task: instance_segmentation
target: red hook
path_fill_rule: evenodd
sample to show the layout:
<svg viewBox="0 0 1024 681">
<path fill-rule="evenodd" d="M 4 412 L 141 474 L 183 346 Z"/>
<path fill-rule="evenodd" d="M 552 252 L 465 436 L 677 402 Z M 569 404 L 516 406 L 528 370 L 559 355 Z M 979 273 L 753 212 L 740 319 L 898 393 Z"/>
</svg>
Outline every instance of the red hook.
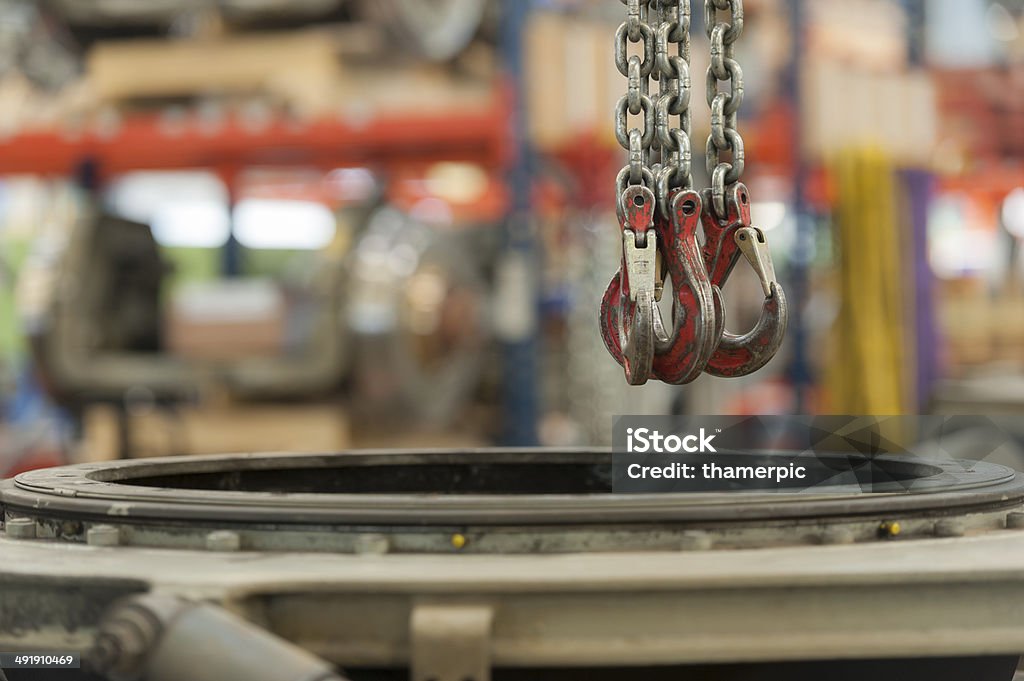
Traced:
<svg viewBox="0 0 1024 681">
<path fill-rule="evenodd" d="M 670 219 L 658 218 L 656 225 L 674 291 L 672 328 L 670 335 L 662 328 L 660 313 L 656 318 L 658 332 L 655 344 L 654 374 L 663 382 L 679 385 L 691 382 L 700 376 L 716 347 L 722 332 L 717 322 L 724 310 L 721 291 L 711 283 L 707 274 L 698 239 L 703 210 L 701 196 L 693 190 L 676 190 L 669 195 Z"/>
<path fill-rule="evenodd" d="M 643 196 L 642 207 L 653 206 L 653 193 L 635 186 L 623 194 L 621 209 L 625 216 L 623 265 L 607 289 L 601 307 L 602 335 L 608 350 L 624 367 L 630 384 L 639 385 L 653 377 L 668 383 L 680 385 L 691 382 L 701 374 L 721 335 L 721 328 L 717 321 L 723 309 L 720 292 L 708 279 L 698 239 L 703 204 L 698 192 L 678 190 L 670 195 L 670 220 L 659 216 L 655 221 L 653 213 L 641 208 L 638 197 Z M 672 327 L 666 331 L 655 297 L 663 276 L 654 269 L 647 270 L 648 264 L 656 264 L 651 252 L 645 250 L 641 257 L 634 239 L 635 229 L 646 219 L 652 219 L 654 229 L 648 231 L 644 249 L 650 249 L 655 244 L 654 254 L 660 253 L 674 287 Z M 639 289 L 633 284 L 643 272 L 644 285 Z"/>
<path fill-rule="evenodd" d="M 608 350 L 624 369 L 629 385 L 643 385 L 651 378 L 655 349 L 655 319 L 658 315 L 656 298 L 658 241 L 653 222 L 656 201 L 654 193 L 645 186 L 629 186 L 620 195 L 619 218 L 622 229 L 623 247 L 622 264 L 607 289 L 601 305 L 600 322 L 603 340 Z"/>
<path fill-rule="evenodd" d="M 720 220 L 709 210 L 703 214 L 702 219 L 706 240 L 703 252 L 705 264 L 712 284 L 719 288 L 724 286 L 741 256 L 745 258 L 758 276 L 765 294 L 760 320 L 751 331 L 742 335 L 731 334 L 724 330 L 724 313 L 719 316 L 721 340 L 716 351 L 711 357 L 705 370 L 709 374 L 720 377 L 739 377 L 749 375 L 764 367 L 776 354 L 782 343 L 788 322 L 788 306 L 784 291 L 776 278 L 774 267 L 763 231 L 751 226 L 750 205 L 748 190 L 742 183 L 734 183 L 728 190 L 726 198 L 726 217 Z M 704 199 L 709 206 L 712 197 L 710 190 L 705 190 Z"/>
</svg>

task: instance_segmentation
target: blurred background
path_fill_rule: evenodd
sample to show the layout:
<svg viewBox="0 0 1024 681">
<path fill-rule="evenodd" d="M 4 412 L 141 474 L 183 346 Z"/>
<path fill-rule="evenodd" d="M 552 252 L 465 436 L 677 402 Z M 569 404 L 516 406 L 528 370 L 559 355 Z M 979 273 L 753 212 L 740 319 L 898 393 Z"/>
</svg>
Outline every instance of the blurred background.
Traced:
<svg viewBox="0 0 1024 681">
<path fill-rule="evenodd" d="M 746 73 L 747 96 L 741 116 L 754 221 L 766 231 L 794 312 L 784 350 L 757 376 L 728 381 L 703 377 L 690 386 L 629 388 L 597 333 L 597 304 L 621 257 L 613 178 L 625 160 L 613 134 L 613 106 L 627 86 L 613 65 L 613 35 L 626 10 L 619 0 L 1 0 L 0 5 L 0 475 L 62 462 L 163 455 L 278 450 L 307 452 L 359 447 L 606 444 L 613 413 L 812 414 L 1020 413 L 1024 400 L 1024 1 L 1014 0 L 746 0 L 747 24 L 737 55 Z M 732 329 L 752 326 L 763 298 L 752 272 L 741 271 L 725 291 Z M 710 124 L 701 90 L 708 51 L 699 6 L 694 10 L 694 149 L 702 149 Z M 707 185 L 702 163 L 695 161 L 697 187 Z"/>
</svg>

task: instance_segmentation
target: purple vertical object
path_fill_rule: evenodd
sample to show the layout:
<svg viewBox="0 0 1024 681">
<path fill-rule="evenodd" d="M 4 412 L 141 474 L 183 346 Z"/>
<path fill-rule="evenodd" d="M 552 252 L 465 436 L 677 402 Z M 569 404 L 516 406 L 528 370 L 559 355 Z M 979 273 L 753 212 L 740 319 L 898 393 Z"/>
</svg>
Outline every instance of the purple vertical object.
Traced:
<svg viewBox="0 0 1024 681">
<path fill-rule="evenodd" d="M 929 262 L 928 241 L 928 217 L 934 189 L 934 175 L 927 171 L 914 169 L 902 171 L 901 176 L 909 206 L 912 245 L 910 250 L 913 291 L 916 299 L 912 303 L 916 344 L 916 387 L 918 406 L 923 412 L 929 405 L 935 383 L 940 377 L 940 349 L 941 337 L 938 331 L 935 310 L 935 278 Z"/>
</svg>

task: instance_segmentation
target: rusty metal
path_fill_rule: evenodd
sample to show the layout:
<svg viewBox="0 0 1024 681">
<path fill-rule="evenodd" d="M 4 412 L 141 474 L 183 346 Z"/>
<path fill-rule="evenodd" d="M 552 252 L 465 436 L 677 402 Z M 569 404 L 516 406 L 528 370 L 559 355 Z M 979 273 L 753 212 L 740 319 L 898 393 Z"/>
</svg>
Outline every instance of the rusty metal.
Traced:
<svg viewBox="0 0 1024 681">
<path fill-rule="evenodd" d="M 623 367 L 629 385 L 643 385 L 650 379 L 654 357 L 655 335 L 657 264 L 657 234 L 654 228 L 655 196 L 651 190 L 641 185 L 629 186 L 620 196 L 619 214 L 623 237 L 623 259 L 619 270 L 608 287 L 602 303 L 601 318 L 602 337 L 609 351 Z"/>
<path fill-rule="evenodd" d="M 701 196 L 693 190 L 675 190 L 671 196 L 671 220 L 659 219 L 657 223 L 667 269 L 671 277 L 674 291 L 672 325 L 668 333 L 661 329 L 655 345 L 656 353 L 653 366 L 655 376 L 666 383 L 681 385 L 693 381 L 701 374 L 716 348 L 720 335 L 717 320 L 722 318 L 724 307 L 720 290 L 710 282 L 703 262 L 698 238 L 703 210 Z"/>
<path fill-rule="evenodd" d="M 720 289 L 724 287 L 741 256 L 745 258 L 757 274 L 765 294 L 761 315 L 755 327 L 744 335 L 734 335 L 724 330 L 724 316 L 719 318 L 723 325 L 719 330 L 720 344 L 708 361 L 705 372 L 720 377 L 738 377 L 748 375 L 764 367 L 777 353 L 783 341 L 788 321 L 788 306 L 784 291 L 776 280 L 774 269 L 763 232 L 751 225 L 749 193 L 743 183 L 735 183 L 729 187 L 725 205 L 726 210 L 724 218 L 719 218 L 711 211 L 704 211 L 702 219 L 706 242 L 704 248 L 704 260 L 712 285 Z M 703 195 L 705 201 L 713 200 L 713 189 L 707 189 Z"/>
<path fill-rule="evenodd" d="M 707 72 L 707 102 L 711 110 L 711 130 L 705 155 L 712 186 L 702 196 L 692 191 L 690 124 L 690 0 L 622 0 L 628 16 L 616 32 L 615 63 L 628 82 L 628 92 L 620 99 L 616 114 L 616 138 L 630 156 L 615 182 L 621 204 L 628 188 L 635 198 L 641 187 L 655 194 L 642 200 L 656 215 L 657 243 L 641 229 L 623 222 L 623 266 L 606 291 L 601 310 L 602 336 L 610 353 L 625 369 L 630 385 L 642 385 L 652 378 L 673 384 L 688 384 L 703 372 L 720 377 L 744 376 L 760 369 L 777 354 L 786 330 L 788 311 L 785 295 L 776 277 L 764 233 L 751 226 L 747 189 L 740 181 L 745 168 L 744 142 L 736 126 L 744 95 L 743 72 L 733 53 L 744 28 L 743 0 L 704 0 L 706 30 L 710 43 L 710 65 Z M 727 333 L 721 288 L 742 255 L 759 276 L 765 295 L 761 318 L 752 330 L 742 335 Z M 672 324 L 666 329 L 656 304 L 662 297 L 666 275 L 670 275 L 674 290 Z M 701 224 L 707 236 L 702 263 L 696 242 Z M 642 118 L 642 127 L 629 127 L 630 115 Z M 650 270 L 655 269 L 653 297 L 649 297 Z M 639 54 L 629 55 L 630 43 L 640 44 Z M 658 81 L 658 94 L 651 96 L 651 81 Z M 633 290 L 626 289 L 631 277 L 637 280 Z M 728 11 L 728 20 L 720 19 L 720 11 Z"/>
</svg>

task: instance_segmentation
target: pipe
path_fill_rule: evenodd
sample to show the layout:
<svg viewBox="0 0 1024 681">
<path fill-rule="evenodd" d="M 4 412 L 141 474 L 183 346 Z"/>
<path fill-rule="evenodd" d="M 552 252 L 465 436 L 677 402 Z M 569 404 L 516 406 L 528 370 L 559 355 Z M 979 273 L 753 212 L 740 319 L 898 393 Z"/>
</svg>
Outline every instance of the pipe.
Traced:
<svg viewBox="0 0 1024 681">
<path fill-rule="evenodd" d="M 223 681 L 347 681 L 327 662 L 251 623 L 213 605 L 186 601 L 175 597 L 147 594 L 122 601 L 111 608 L 102 621 L 92 650 L 85 660 L 94 671 L 114 681 Z"/>
</svg>

